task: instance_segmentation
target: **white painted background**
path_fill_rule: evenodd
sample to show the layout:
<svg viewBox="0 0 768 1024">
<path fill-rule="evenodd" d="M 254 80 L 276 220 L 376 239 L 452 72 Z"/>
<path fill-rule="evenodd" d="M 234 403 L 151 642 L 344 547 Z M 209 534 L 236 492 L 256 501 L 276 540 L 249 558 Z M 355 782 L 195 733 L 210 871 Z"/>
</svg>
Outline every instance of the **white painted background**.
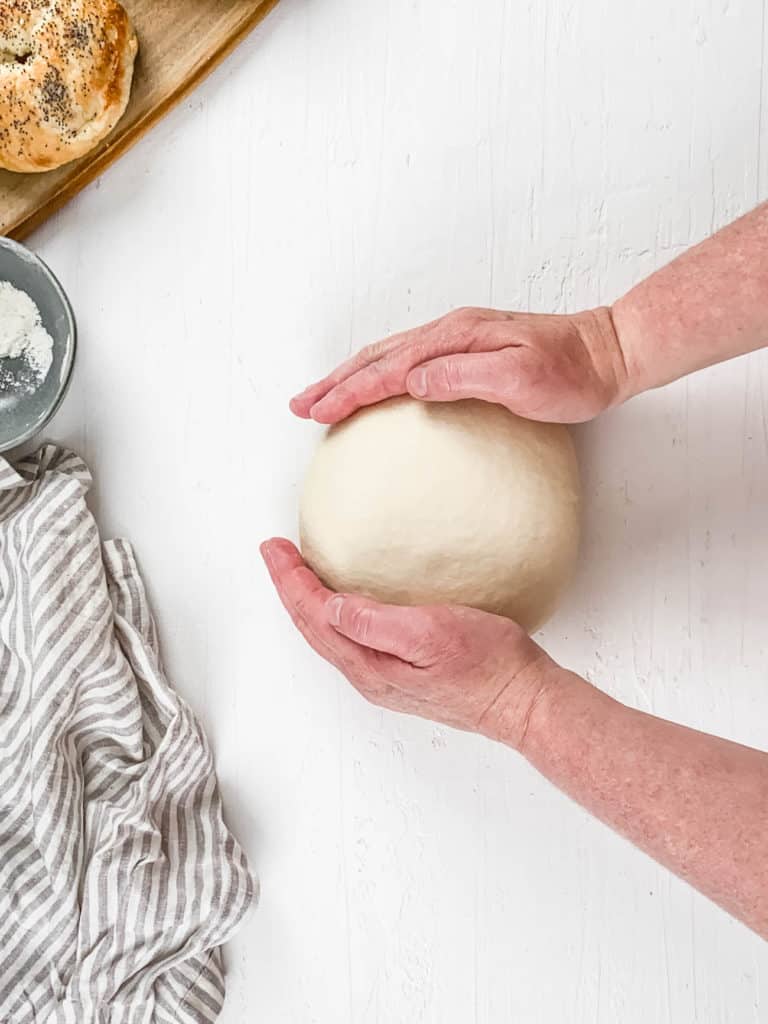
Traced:
<svg viewBox="0 0 768 1024">
<path fill-rule="evenodd" d="M 316 435 L 286 412 L 287 396 L 365 342 L 465 303 L 559 312 L 611 300 L 642 275 L 768 195 L 768 113 L 763 0 L 481 0 L 283 0 L 276 12 L 213 78 L 107 175 L 31 240 L 64 280 L 79 314 L 82 341 L 76 381 L 49 435 L 82 451 L 95 471 L 94 506 L 106 533 L 133 539 L 158 612 L 170 674 L 202 715 L 214 743 L 230 816 L 262 879 L 262 904 L 229 949 L 230 997 L 223 1024 L 569 1024 L 743 1024 L 768 1020 L 768 951 L 755 937 L 563 799 L 514 755 L 483 740 L 373 710 L 304 647 L 279 607 L 257 557 L 258 540 L 274 532 L 294 533 L 297 487 Z M 610 692 L 649 711 L 768 748 L 768 359 L 763 355 L 728 365 L 637 401 L 579 432 L 588 500 L 587 535 L 579 580 L 542 641 L 557 657 Z"/>
</svg>

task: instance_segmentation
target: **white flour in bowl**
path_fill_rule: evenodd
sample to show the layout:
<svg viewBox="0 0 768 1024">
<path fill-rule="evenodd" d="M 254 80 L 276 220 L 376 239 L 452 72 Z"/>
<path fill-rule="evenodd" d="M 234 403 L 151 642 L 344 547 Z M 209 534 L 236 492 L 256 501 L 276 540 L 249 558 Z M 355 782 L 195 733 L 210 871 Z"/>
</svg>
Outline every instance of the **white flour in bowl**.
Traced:
<svg viewBox="0 0 768 1024">
<path fill-rule="evenodd" d="M 39 310 L 33 299 L 25 292 L 15 287 L 8 281 L 0 281 L 0 391 L 34 391 L 45 379 L 51 366 L 53 354 L 53 340 L 42 324 Z M 3 362 L 8 359 L 22 359 L 25 369 L 10 368 Z"/>
</svg>

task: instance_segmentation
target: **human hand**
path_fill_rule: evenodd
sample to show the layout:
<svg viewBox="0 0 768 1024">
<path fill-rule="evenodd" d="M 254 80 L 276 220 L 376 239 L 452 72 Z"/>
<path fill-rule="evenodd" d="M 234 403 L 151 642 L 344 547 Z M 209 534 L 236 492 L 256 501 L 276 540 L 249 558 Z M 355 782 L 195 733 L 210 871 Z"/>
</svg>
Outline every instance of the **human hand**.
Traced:
<svg viewBox="0 0 768 1024">
<path fill-rule="evenodd" d="M 416 715 L 460 729 L 477 732 L 520 750 L 535 708 L 568 676 L 518 625 L 505 618 L 461 606 L 404 607 L 380 604 L 359 596 L 336 594 L 328 589 L 303 562 L 299 552 L 288 540 L 272 539 L 261 546 L 262 555 L 282 601 L 298 629 L 316 652 L 337 667 L 366 699 L 389 710 Z"/>
<path fill-rule="evenodd" d="M 471 308 L 456 310 L 437 320 L 366 347 L 324 379 L 308 388 L 290 402 L 294 414 L 323 423 L 336 423 L 360 408 L 397 395 L 408 394 L 423 400 L 447 401 L 474 398 L 502 404 L 513 412 L 530 419 L 567 423 L 584 422 L 628 396 L 627 370 L 609 309 L 604 307 L 570 316 L 513 313 Z"/>
</svg>

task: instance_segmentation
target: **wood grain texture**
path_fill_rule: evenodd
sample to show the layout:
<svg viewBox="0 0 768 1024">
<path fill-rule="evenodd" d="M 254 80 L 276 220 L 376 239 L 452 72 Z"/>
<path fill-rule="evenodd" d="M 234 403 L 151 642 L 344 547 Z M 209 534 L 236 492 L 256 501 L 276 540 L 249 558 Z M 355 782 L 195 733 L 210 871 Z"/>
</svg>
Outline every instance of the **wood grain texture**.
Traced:
<svg viewBox="0 0 768 1024">
<path fill-rule="evenodd" d="M 136 29 L 140 45 L 130 103 L 124 116 L 111 134 L 88 155 L 52 172 L 40 174 L 18 174 L 0 170 L 0 233 L 20 240 L 99 175 L 208 74 L 274 6 L 277 0 L 123 0 Z"/>
<path fill-rule="evenodd" d="M 763 0 L 697 0 L 689 3 L 552 0 L 284 0 L 217 72 L 102 178 L 42 227 L 31 241 L 62 278 L 79 316 L 81 346 L 72 390 L 49 434 L 83 452 L 95 471 L 93 504 L 105 534 L 131 537 L 150 587 L 170 676 L 202 715 L 213 740 L 229 813 L 261 876 L 261 905 L 227 951 L 230 997 L 220 1024 L 758 1024 L 768 1020 L 768 946 L 570 803 L 509 752 L 473 737 L 371 708 L 298 638 L 271 591 L 257 554 L 262 537 L 295 530 L 298 488 L 317 433 L 287 413 L 287 397 L 360 345 L 464 303 L 560 312 L 605 301 L 768 194 L 768 74 L 763 75 Z M 577 432 L 588 504 L 583 558 L 575 587 L 540 639 L 556 658 L 631 705 L 768 749 L 768 353 L 763 352 L 645 396 Z"/>
</svg>

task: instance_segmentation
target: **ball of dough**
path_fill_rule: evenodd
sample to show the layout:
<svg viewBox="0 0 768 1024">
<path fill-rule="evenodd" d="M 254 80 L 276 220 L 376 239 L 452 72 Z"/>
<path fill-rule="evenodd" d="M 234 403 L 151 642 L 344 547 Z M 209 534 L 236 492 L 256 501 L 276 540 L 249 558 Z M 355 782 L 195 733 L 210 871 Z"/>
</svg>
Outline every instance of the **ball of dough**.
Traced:
<svg viewBox="0 0 768 1024">
<path fill-rule="evenodd" d="M 137 41 L 127 13 L 117 0 L 9 0 L 0 3 L 0 167 L 19 172 L 39 172 L 57 167 L 87 153 L 111 131 L 124 112 L 129 99 Z"/>
<path fill-rule="evenodd" d="M 445 403 L 423 403 L 403 396 L 361 410 L 326 433 L 310 466 L 301 502 L 300 525 L 302 555 L 326 585 L 337 591 L 361 593 L 383 602 L 409 605 L 442 603 L 463 604 L 510 617 L 532 632 L 551 615 L 576 561 L 579 536 L 579 481 L 576 457 L 567 427 L 521 419 L 499 405 L 473 400 Z"/>
</svg>

